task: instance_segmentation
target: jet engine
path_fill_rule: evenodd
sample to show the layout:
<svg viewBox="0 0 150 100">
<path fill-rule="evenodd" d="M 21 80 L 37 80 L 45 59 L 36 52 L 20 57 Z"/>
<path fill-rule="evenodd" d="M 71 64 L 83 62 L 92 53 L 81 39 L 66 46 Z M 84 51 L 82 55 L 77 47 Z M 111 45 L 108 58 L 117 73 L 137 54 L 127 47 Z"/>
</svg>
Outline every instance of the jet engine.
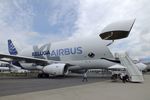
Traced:
<svg viewBox="0 0 150 100">
<path fill-rule="evenodd" d="M 55 75 L 66 75 L 68 71 L 68 69 L 67 64 L 59 63 L 54 64 L 48 65 L 43 68 L 43 72 L 48 74 Z"/>
</svg>

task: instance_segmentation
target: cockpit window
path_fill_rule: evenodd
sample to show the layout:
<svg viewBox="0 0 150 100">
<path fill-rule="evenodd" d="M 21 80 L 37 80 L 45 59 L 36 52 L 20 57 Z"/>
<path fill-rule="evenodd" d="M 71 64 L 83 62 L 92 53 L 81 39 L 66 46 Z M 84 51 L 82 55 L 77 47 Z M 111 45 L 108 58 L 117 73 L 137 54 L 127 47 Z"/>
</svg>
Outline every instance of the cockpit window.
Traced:
<svg viewBox="0 0 150 100">
<path fill-rule="evenodd" d="M 91 58 L 92 58 L 96 55 L 92 52 L 91 52 L 87 55 Z"/>
</svg>

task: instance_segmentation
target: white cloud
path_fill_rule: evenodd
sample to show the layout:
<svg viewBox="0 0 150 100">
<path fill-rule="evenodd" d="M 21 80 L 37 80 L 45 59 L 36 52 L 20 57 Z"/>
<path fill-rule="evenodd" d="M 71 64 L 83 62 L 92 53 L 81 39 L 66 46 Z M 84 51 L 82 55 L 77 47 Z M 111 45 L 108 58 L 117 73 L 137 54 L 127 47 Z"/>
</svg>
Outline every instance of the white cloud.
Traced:
<svg viewBox="0 0 150 100">
<path fill-rule="evenodd" d="M 39 34 L 36 32 L 28 32 L 24 34 L 27 34 L 25 35 L 33 36 L 37 36 Z"/>
<path fill-rule="evenodd" d="M 34 2 L 38 4 L 36 5 L 33 4 L 35 3 L 29 0 L 0 0 L 0 42 L 1 48 L 0 46 L 0 51 L 6 53 L 8 52 L 7 47 L 7 40 L 11 38 L 19 51 L 25 49 L 29 47 L 29 45 L 34 45 L 39 43 L 43 43 L 55 41 L 65 40 L 68 36 L 69 35 L 64 33 L 71 31 L 69 29 L 61 30 L 63 31 L 59 34 L 52 33 L 46 34 L 47 33 L 42 34 L 38 32 L 33 31 L 33 25 L 35 14 L 37 9 L 40 3 L 44 1 L 37 0 Z M 68 23 L 66 19 L 64 22 L 63 17 L 66 16 L 68 13 L 72 11 L 72 9 L 68 9 L 76 5 L 76 2 L 74 2 L 71 5 L 72 1 L 68 0 L 68 3 L 64 2 L 58 0 L 57 2 L 53 2 L 50 0 L 49 4 L 48 5 L 56 5 L 58 6 L 54 6 L 58 8 L 55 15 L 53 12 L 51 15 L 52 16 L 49 23 L 52 25 L 53 25 L 57 23 Z M 44 7 L 43 7 L 45 12 L 44 14 L 47 16 L 50 16 L 50 14 L 55 8 L 52 7 L 51 9 Z M 71 19 L 67 18 L 69 19 L 67 20 L 73 20 Z M 37 8 L 33 9 L 35 7 L 37 7 Z M 48 2 L 45 1 L 47 4 Z M 61 3 L 61 4 L 58 3 L 62 2 Z"/>
<path fill-rule="evenodd" d="M 3 52 L 7 53 L 7 41 L 8 39 L 12 39 L 16 45 L 16 46 L 20 47 L 20 50 L 28 45 L 26 44 L 28 43 L 24 43 L 28 41 L 28 37 L 31 37 L 31 34 L 25 34 L 29 32 L 30 32 L 31 28 L 32 22 L 33 13 L 31 7 L 29 7 L 26 1 L 18 0 L 1 0 L 0 3 L 0 45 L 3 47 L 0 47 L 0 51 Z M 32 33 L 34 33 L 33 31 Z"/>
</svg>

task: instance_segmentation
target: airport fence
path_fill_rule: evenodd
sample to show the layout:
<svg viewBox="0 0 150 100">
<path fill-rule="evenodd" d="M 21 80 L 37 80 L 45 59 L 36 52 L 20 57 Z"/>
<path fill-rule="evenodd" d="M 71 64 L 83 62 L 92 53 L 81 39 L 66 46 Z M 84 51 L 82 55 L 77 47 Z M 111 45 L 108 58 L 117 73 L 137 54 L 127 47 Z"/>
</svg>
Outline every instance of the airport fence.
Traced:
<svg viewBox="0 0 150 100">
<path fill-rule="evenodd" d="M 36 77 L 37 77 L 38 73 L 39 72 L 30 72 L 22 73 L 18 73 L 14 72 L 6 73 L 1 72 L 0 74 L 0 78 L 7 78 L 7 77 L 9 78 L 13 77 L 11 78 L 15 77 L 18 78 L 16 77 L 21 78 L 22 77 L 23 78 Z"/>
</svg>

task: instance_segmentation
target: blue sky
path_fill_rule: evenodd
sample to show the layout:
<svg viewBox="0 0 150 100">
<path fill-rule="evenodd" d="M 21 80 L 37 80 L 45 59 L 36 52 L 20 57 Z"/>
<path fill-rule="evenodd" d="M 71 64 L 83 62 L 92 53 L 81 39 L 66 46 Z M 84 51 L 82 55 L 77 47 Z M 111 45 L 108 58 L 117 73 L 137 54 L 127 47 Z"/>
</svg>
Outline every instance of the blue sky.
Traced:
<svg viewBox="0 0 150 100">
<path fill-rule="evenodd" d="M 74 24 L 77 19 L 77 13 L 76 9 L 77 9 L 76 5 L 69 0 L 53 0 L 55 1 L 49 0 L 44 0 L 43 2 L 39 1 L 37 1 L 31 0 L 33 1 L 29 3 L 31 4 L 34 14 L 33 21 L 33 31 L 38 32 L 42 34 L 64 34 L 69 35 L 73 32 L 75 28 Z M 62 30 L 68 30 L 64 32 L 66 33 L 61 33 L 64 31 Z M 69 3 L 66 3 L 67 2 Z"/>
<path fill-rule="evenodd" d="M 127 39 L 120 40 L 115 42 L 110 48 L 112 52 L 125 51 L 129 52 L 133 56 L 139 57 L 146 56 L 150 56 L 150 45 L 149 47 L 150 39 L 150 18 L 150 0 L 123 0 L 125 1 L 119 0 L 63 0 L 0 0 L 0 52 L 7 52 L 7 40 L 12 39 L 17 47 L 23 49 L 31 45 L 35 45 L 41 43 L 45 43 L 49 42 L 66 40 L 68 39 L 82 37 L 82 38 L 87 37 L 94 35 L 98 35 L 105 26 L 115 21 L 131 19 L 136 18 L 136 21 L 131 33 Z"/>
<path fill-rule="evenodd" d="M 65 36 L 63 37 L 69 36 L 72 34 L 75 29 L 75 22 L 77 19 L 77 1 L 73 2 L 69 0 L 42 0 L 44 1 L 38 0 L 2 0 L 1 8 L 3 17 L 2 15 L 2 23 L 6 24 L 8 24 L 3 26 L 10 27 L 11 29 L 11 31 L 5 31 L 9 34 L 12 34 L 17 33 L 20 31 L 21 31 L 19 34 L 30 32 L 35 34 L 36 33 L 39 35 L 32 37 L 35 41 L 39 39 L 43 39 L 43 36 L 56 35 Z M 31 42 L 30 39 L 29 42 Z"/>
</svg>

